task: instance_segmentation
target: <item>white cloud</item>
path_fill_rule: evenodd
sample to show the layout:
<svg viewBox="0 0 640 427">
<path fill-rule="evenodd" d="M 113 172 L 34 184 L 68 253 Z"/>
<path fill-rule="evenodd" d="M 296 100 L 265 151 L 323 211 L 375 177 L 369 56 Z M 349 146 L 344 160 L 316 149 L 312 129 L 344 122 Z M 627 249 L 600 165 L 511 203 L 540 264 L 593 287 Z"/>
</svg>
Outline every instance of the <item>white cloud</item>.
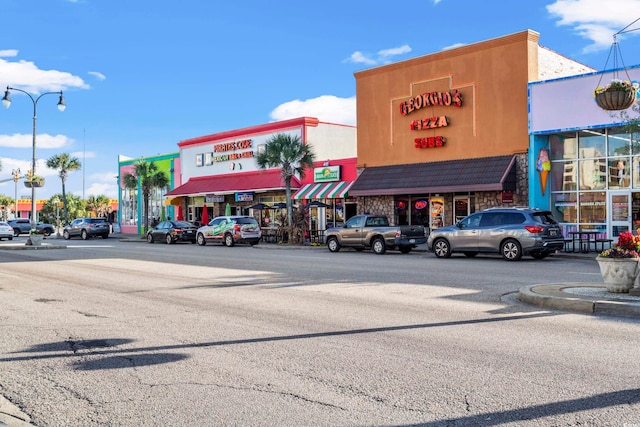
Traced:
<svg viewBox="0 0 640 427">
<path fill-rule="evenodd" d="M 43 70 L 39 68 L 32 62 L 22 60 L 15 62 L 0 59 L 0 83 L 17 87 L 31 93 L 39 93 L 47 91 L 60 91 L 70 87 L 88 89 L 89 87 L 80 77 L 72 75 L 71 73 L 54 70 Z"/>
<path fill-rule="evenodd" d="M 84 158 L 95 158 L 96 156 L 95 152 L 89 151 L 79 151 L 70 153 L 70 157 L 75 157 L 81 160 Z"/>
<path fill-rule="evenodd" d="M 89 71 L 88 74 L 93 76 L 97 79 L 101 81 L 105 80 L 106 78 L 107 77 L 103 74 L 99 72 L 93 71 Z"/>
<path fill-rule="evenodd" d="M 12 49 L 14 50 L 0 50 L 0 57 L 14 57 L 18 55 L 18 50 Z"/>
<path fill-rule="evenodd" d="M 73 140 L 63 135 L 36 134 L 36 148 L 57 149 L 71 144 Z M 31 148 L 33 145 L 33 138 L 32 134 L 15 134 L 11 135 L 0 135 L 0 147 L 21 148 Z"/>
<path fill-rule="evenodd" d="M 601 0 L 558 0 L 547 6 L 548 13 L 560 19 L 556 25 L 572 26 L 579 35 L 593 43 L 583 49 L 584 53 L 608 49 L 614 41 L 613 35 L 631 24 L 633 19 L 640 17 L 640 0 L 608 0 L 605 5 Z M 638 34 L 638 32 L 631 32 L 618 35 L 618 40 Z M 640 28 L 640 23 L 630 26 L 626 31 Z"/>
<path fill-rule="evenodd" d="M 442 49 L 443 51 L 446 50 L 454 49 L 459 47 L 467 45 L 464 43 L 456 43 L 448 46 L 446 46 Z"/>
<path fill-rule="evenodd" d="M 111 172 L 104 172 L 92 174 L 88 177 L 89 185 L 85 190 L 85 195 L 88 196 L 92 195 L 96 196 L 103 195 L 110 198 L 118 198 L 117 172 L 113 171 Z M 78 195 L 82 196 L 81 191 Z"/>
<path fill-rule="evenodd" d="M 379 50 L 376 55 L 367 55 L 360 51 L 357 51 L 351 54 L 351 56 L 343 61 L 344 62 L 356 63 L 368 65 L 376 65 L 390 62 L 392 57 L 408 53 L 412 51 L 411 47 L 405 44 L 399 47 Z"/>
<path fill-rule="evenodd" d="M 362 52 L 358 51 L 357 51 L 353 53 L 352 53 L 350 57 L 342 62 L 345 62 L 360 63 L 368 65 L 374 65 L 378 63 L 373 59 L 366 57 Z"/>
<path fill-rule="evenodd" d="M 270 117 L 275 121 L 285 120 L 304 116 L 315 117 L 322 121 L 326 122 L 349 125 L 356 125 L 356 97 L 342 98 L 330 95 L 324 95 L 319 97 L 302 101 L 296 100 L 286 102 L 278 106 L 271 112 Z"/>
<path fill-rule="evenodd" d="M 405 44 L 405 45 L 395 48 L 381 50 L 377 53 L 382 57 L 387 57 L 399 55 L 411 52 L 412 50 L 410 46 Z"/>
</svg>

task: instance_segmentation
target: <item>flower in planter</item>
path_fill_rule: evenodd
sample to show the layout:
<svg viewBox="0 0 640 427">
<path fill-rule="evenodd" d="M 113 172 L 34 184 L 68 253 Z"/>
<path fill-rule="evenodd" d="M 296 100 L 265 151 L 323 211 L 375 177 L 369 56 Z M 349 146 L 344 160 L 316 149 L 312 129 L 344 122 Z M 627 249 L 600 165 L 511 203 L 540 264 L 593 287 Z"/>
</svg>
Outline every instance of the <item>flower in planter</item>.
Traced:
<svg viewBox="0 0 640 427">
<path fill-rule="evenodd" d="M 40 182 L 44 181 L 44 178 L 39 176 L 33 176 L 29 182 Z"/>
<path fill-rule="evenodd" d="M 617 243 L 612 248 L 605 250 L 599 254 L 600 257 L 609 258 L 640 258 L 640 236 L 636 236 L 629 232 L 624 232 L 619 234 Z"/>
<path fill-rule="evenodd" d="M 36 230 L 38 229 L 34 230 L 31 230 L 29 234 L 32 235 L 44 235 L 44 232 L 40 230 Z"/>
<path fill-rule="evenodd" d="M 638 89 L 638 83 L 627 80 L 613 79 L 610 83 L 604 86 L 598 86 L 593 93 L 598 94 L 608 92 L 636 92 Z"/>
</svg>

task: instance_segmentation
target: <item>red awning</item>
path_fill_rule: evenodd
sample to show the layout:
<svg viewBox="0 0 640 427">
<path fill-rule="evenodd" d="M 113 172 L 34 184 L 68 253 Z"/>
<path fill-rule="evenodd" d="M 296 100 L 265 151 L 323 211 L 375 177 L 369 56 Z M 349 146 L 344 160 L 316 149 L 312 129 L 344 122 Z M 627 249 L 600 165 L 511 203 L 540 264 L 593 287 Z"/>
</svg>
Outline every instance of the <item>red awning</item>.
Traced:
<svg viewBox="0 0 640 427">
<path fill-rule="evenodd" d="M 196 196 L 210 194 L 222 195 L 245 191 L 258 191 L 285 190 L 285 184 L 282 178 L 280 170 L 269 170 L 265 171 L 261 171 L 238 173 L 214 176 L 198 177 L 191 177 L 188 182 L 166 193 L 165 196 Z M 291 190 L 297 190 L 301 185 L 297 178 L 293 177 L 291 180 Z"/>
</svg>

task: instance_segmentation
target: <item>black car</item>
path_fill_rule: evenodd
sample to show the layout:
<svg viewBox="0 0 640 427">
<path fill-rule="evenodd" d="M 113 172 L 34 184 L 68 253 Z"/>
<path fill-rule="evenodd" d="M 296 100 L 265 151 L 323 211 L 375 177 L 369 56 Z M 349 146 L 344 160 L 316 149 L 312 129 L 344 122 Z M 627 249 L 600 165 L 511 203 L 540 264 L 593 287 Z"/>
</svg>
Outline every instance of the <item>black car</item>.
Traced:
<svg viewBox="0 0 640 427">
<path fill-rule="evenodd" d="M 110 231 L 110 224 L 106 218 L 79 218 L 73 220 L 70 224 L 64 227 L 63 232 L 63 237 L 67 240 L 73 237 L 79 236 L 83 241 L 91 237 L 100 236 L 104 239 L 108 238 Z"/>
<path fill-rule="evenodd" d="M 172 244 L 178 241 L 188 241 L 195 244 L 197 227 L 193 224 L 186 221 L 171 220 L 161 222 L 147 232 L 147 242 L 152 243 L 158 241 L 163 241 L 168 244 Z"/>
<path fill-rule="evenodd" d="M 7 221 L 14 230 L 14 236 L 18 236 L 21 234 L 29 234 L 31 229 L 31 223 L 29 218 L 19 218 Z M 36 224 L 36 229 L 41 232 L 46 236 L 52 235 L 55 231 L 55 227 L 53 225 L 40 222 Z"/>
</svg>

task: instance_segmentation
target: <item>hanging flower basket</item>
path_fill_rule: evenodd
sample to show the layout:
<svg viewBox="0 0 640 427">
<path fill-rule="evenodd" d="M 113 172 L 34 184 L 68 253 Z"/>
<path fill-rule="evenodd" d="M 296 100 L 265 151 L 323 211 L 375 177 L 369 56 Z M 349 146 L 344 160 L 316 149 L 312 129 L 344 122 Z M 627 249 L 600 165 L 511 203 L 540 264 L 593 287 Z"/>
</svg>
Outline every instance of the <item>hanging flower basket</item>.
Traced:
<svg viewBox="0 0 640 427">
<path fill-rule="evenodd" d="M 24 183 L 25 187 L 29 188 L 36 187 L 36 188 L 43 187 L 45 183 L 45 182 L 44 178 L 40 178 L 38 179 L 34 179 L 31 181 L 24 181 Z"/>
<path fill-rule="evenodd" d="M 636 91 L 632 86 L 630 90 L 615 90 L 611 88 L 600 91 L 600 93 L 596 88 L 595 95 L 595 101 L 600 108 L 610 111 L 615 110 L 624 110 L 630 108 L 636 100 Z"/>
</svg>

